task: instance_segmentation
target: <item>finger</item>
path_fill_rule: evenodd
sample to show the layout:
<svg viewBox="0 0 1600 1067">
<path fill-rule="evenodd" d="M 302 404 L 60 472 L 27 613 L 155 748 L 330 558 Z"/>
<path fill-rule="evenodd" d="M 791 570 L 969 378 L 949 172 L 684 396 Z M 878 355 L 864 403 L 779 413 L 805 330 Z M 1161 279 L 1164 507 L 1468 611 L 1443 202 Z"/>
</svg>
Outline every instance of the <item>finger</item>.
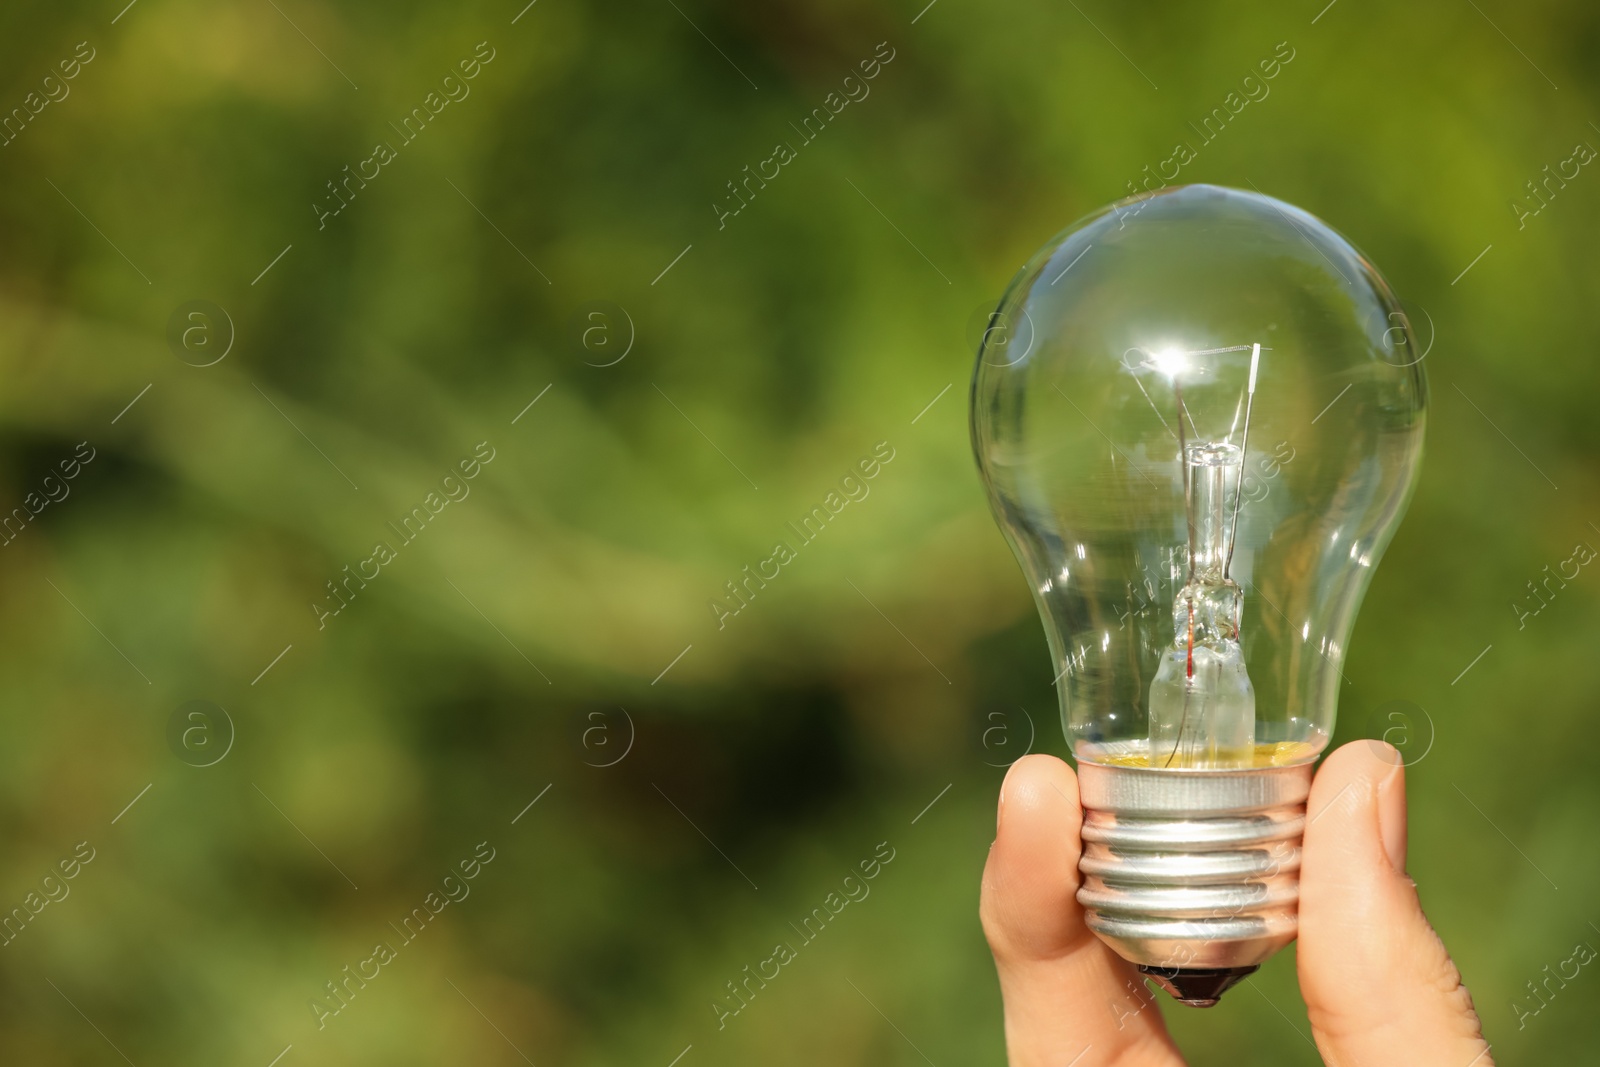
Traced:
<svg viewBox="0 0 1600 1067">
<path fill-rule="evenodd" d="M 1403 1063 L 1417 1067 L 1493 1067 L 1471 999 L 1445 947 L 1423 914 L 1415 883 L 1405 874 L 1406 806 L 1400 753 L 1383 742 L 1363 741 L 1344 746 L 1329 757 L 1315 779 L 1308 802 L 1308 822 L 1303 849 L 1298 966 L 1301 987 L 1317 1042 L 1328 1062 L 1343 1067 Z"/>
<path fill-rule="evenodd" d="M 1005 1012 L 1007 1042 L 1011 1067 L 1092 1067 L 1114 1063 L 1122 1067 L 1170 1067 L 1183 1063 L 1167 1036 L 1152 994 L 1137 972 L 1087 929 L 1077 900 L 1081 816 L 1076 777 L 1064 761 L 1037 754 L 1016 761 L 1002 785 L 996 838 L 983 875 L 980 915 L 999 973 Z"/>
</svg>

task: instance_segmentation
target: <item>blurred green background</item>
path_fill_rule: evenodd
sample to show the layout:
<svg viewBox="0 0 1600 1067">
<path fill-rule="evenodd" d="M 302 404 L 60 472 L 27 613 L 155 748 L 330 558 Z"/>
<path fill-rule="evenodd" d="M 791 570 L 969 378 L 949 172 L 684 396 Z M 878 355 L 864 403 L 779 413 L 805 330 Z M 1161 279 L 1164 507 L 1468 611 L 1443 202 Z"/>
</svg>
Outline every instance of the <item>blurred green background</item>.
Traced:
<svg viewBox="0 0 1600 1067">
<path fill-rule="evenodd" d="M 1534 1017 L 1526 984 L 1600 937 L 1594 713 L 1600 578 L 1585 571 L 1534 617 L 1526 584 L 1600 538 L 1595 292 L 1600 178 L 1588 165 L 1539 206 L 1524 185 L 1600 139 L 1600 14 L 1580 3 L 1330 4 L 887 3 L 326 3 L 315 0 L 100 0 L 86 6 L 12 2 L 0 18 L 0 109 L 23 108 L 0 151 L 0 509 L 25 508 L 0 551 L 0 670 L 7 696 L 0 760 L 0 907 L 57 894 L 0 949 L 0 1061 L 33 1064 L 659 1064 L 815 1064 L 1002 1063 L 998 991 L 975 909 L 1002 768 L 1025 749 L 1063 752 L 1049 661 L 1028 592 L 988 513 L 969 455 L 965 393 L 981 315 L 1036 247 L 1167 157 L 1283 41 L 1294 57 L 1180 176 L 1263 191 L 1319 214 L 1376 260 L 1430 339 L 1431 437 L 1419 492 L 1366 602 L 1346 664 L 1339 739 L 1388 734 L 1411 760 L 1411 874 L 1475 996 L 1500 1062 L 1581 1063 L 1600 1035 L 1588 970 Z M 1314 1064 L 1290 951 L 1210 1013 L 1163 1008 L 1194 1063 Z M 870 888 L 722 1029 L 711 1005 L 885 841 L 894 854 Z M 869 487 L 721 628 L 710 604 L 883 441 L 892 455 Z M 484 841 L 495 858 L 323 1026 L 310 1002 L 371 954 Z M 390 530 L 484 442 L 492 458 L 408 545 Z M 397 551 L 334 617 L 329 586 L 383 540 Z M 874 57 L 877 73 L 811 142 L 797 127 Z M 328 183 L 363 167 L 381 140 L 399 147 L 336 216 Z M 797 153 L 737 201 L 728 184 L 767 164 L 782 141 Z M 437 111 L 409 144 L 394 128 L 432 93 Z M 43 881 L 82 841 L 94 854 L 70 881 Z M 443 81 L 478 49 L 475 78 Z M 187 720 L 194 699 L 226 710 Z"/>
</svg>

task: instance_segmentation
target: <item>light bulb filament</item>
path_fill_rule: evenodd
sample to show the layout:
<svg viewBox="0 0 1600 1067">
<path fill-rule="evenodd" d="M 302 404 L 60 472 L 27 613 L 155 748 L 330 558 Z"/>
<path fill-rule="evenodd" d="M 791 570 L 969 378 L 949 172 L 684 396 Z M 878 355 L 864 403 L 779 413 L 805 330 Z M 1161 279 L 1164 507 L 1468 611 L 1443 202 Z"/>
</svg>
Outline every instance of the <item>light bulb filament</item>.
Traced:
<svg viewBox="0 0 1600 1067">
<path fill-rule="evenodd" d="M 1254 694 L 1243 659 L 1238 633 L 1242 620 L 1242 592 L 1230 575 L 1236 543 L 1245 460 L 1261 351 L 1259 343 L 1217 351 L 1251 350 L 1251 364 L 1243 399 L 1244 423 L 1239 447 L 1224 439 L 1207 441 L 1200 433 L 1185 402 L 1179 371 L 1192 366 L 1187 357 L 1212 351 L 1184 353 L 1166 349 L 1156 360 L 1157 368 L 1170 373 L 1176 406 L 1186 539 L 1185 584 L 1175 604 L 1175 648 L 1164 657 L 1151 687 L 1149 706 L 1151 755 L 1171 744 L 1162 766 L 1218 766 L 1246 758 L 1254 745 Z M 1190 444 L 1190 430 L 1198 440 Z M 1226 497 L 1233 490 L 1231 508 Z"/>
</svg>

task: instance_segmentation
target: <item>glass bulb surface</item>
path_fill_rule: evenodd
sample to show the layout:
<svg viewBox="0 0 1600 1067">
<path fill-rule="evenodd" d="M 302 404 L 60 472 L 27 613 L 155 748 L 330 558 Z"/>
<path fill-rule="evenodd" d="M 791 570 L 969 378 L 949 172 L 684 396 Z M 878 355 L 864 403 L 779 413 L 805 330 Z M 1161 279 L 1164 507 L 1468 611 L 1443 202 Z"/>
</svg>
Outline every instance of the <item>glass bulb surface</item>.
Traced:
<svg viewBox="0 0 1600 1067">
<path fill-rule="evenodd" d="M 1314 760 L 1332 733 L 1348 638 L 1363 594 L 1408 501 L 1421 456 L 1427 395 L 1421 356 L 1405 312 L 1375 268 L 1345 239 L 1307 212 L 1259 194 L 1210 186 L 1182 186 L 1102 209 L 1051 242 L 1017 276 L 995 312 L 978 355 L 971 397 L 972 441 L 995 515 L 1029 580 L 1048 634 L 1064 725 L 1077 759 L 1119 766 L 1192 770 L 1278 766 Z"/>
</svg>

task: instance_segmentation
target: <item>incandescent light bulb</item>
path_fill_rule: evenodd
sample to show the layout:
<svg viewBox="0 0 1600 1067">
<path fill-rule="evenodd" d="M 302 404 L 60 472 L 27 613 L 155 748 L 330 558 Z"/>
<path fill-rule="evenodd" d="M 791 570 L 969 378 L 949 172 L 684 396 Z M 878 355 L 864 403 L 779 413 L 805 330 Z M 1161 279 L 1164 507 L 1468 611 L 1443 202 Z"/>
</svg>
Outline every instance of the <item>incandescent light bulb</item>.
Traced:
<svg viewBox="0 0 1600 1067">
<path fill-rule="evenodd" d="M 1184 186 L 1108 207 L 1080 222 L 1037 254 L 1002 298 L 978 353 L 971 398 L 972 443 L 994 512 L 1032 587 L 1047 633 L 1064 725 L 1078 768 L 1084 815 L 1080 897 L 1091 929 L 1185 1003 L 1208 1005 L 1296 935 L 1299 853 L 1313 763 L 1332 733 L 1345 649 L 1362 596 L 1406 506 L 1421 456 L 1427 386 L 1410 323 L 1382 277 L 1352 245 L 1315 217 L 1264 195 L 1210 186 Z"/>
</svg>

